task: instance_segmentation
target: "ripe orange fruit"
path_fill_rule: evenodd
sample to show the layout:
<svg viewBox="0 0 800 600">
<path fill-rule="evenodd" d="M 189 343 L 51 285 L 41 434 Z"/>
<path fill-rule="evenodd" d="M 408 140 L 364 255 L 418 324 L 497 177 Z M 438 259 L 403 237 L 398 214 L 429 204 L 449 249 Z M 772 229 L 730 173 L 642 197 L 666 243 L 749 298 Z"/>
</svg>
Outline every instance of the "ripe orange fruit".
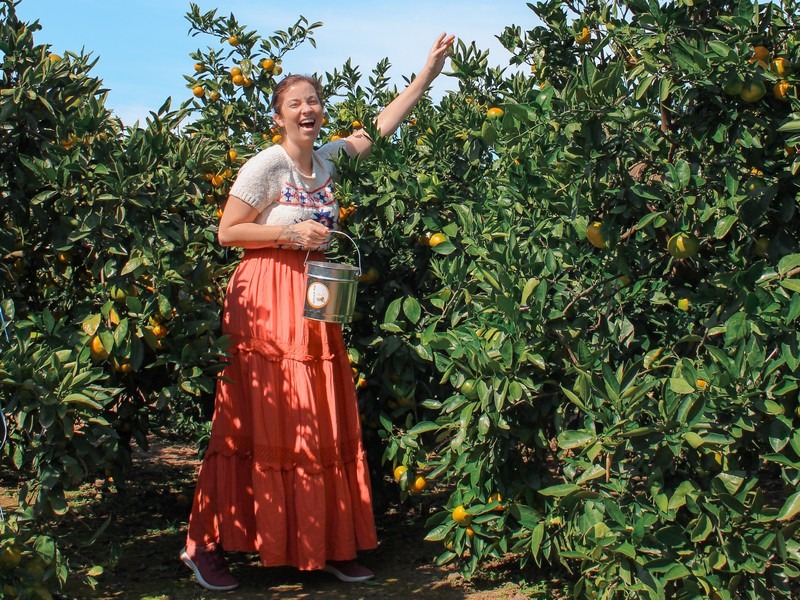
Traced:
<svg viewBox="0 0 800 600">
<path fill-rule="evenodd" d="M 678 309 L 684 311 L 684 312 L 689 311 L 690 307 L 690 302 L 688 298 L 681 298 L 677 301 L 677 305 L 676 305 Z"/>
<path fill-rule="evenodd" d="M 251 87 L 253 82 L 252 79 L 248 77 L 243 79 L 242 86 L 245 87 Z"/>
<path fill-rule="evenodd" d="M 240 40 L 239 40 L 238 36 L 234 35 L 231 35 L 228 39 L 229 44 L 233 46 L 237 46 L 238 45 Z"/>
<path fill-rule="evenodd" d="M 280 144 L 282 141 L 282 135 L 280 134 L 277 134 L 273 135 L 271 140 L 273 144 Z"/>
<path fill-rule="evenodd" d="M 773 87 L 773 96 L 777 99 L 781 101 L 788 102 L 788 94 L 790 86 L 788 82 L 784 80 L 779 80 Z"/>
<path fill-rule="evenodd" d="M 361 377 L 360 376 L 356 384 L 357 388 L 361 389 L 365 388 L 368 384 L 368 382 L 365 378 Z"/>
<path fill-rule="evenodd" d="M 105 360 L 108 356 L 108 351 L 103 346 L 103 342 L 99 340 L 101 336 L 93 335 L 89 342 L 89 352 L 94 360 Z"/>
<path fill-rule="evenodd" d="M 243 84 L 245 80 L 244 76 L 240 73 L 232 76 L 232 82 L 236 85 L 241 85 Z"/>
<path fill-rule="evenodd" d="M 192 88 L 193 95 L 196 97 L 202 97 L 205 95 L 205 91 L 202 85 L 197 85 Z"/>
<path fill-rule="evenodd" d="M 362 123 L 358 120 L 354 120 L 352 123 L 352 128 L 355 129 L 359 129 L 363 127 Z"/>
<path fill-rule="evenodd" d="M 407 472 L 407 468 L 403 465 L 399 465 L 399 466 L 395 468 L 393 474 L 396 481 L 399 482 L 403 475 L 403 474 Z"/>
<path fill-rule="evenodd" d="M 51 63 L 54 63 L 59 61 L 63 59 L 62 58 L 61 56 L 55 53 L 50 53 L 49 55 L 48 53 L 48 58 Z"/>
<path fill-rule="evenodd" d="M 504 113 L 504 109 L 497 107 L 492 107 L 488 109 L 487 113 L 487 117 L 493 119 L 501 117 Z"/>
<path fill-rule="evenodd" d="M 167 327 L 160 323 L 156 323 L 152 328 L 152 332 L 157 338 L 161 338 L 165 337 L 168 333 Z"/>
<path fill-rule="evenodd" d="M 451 516 L 454 522 L 460 525 L 467 526 L 471 523 L 472 519 L 472 515 L 470 515 L 463 505 L 459 505 L 452 511 Z"/>
<path fill-rule="evenodd" d="M 465 530 L 466 533 L 469 538 L 473 538 L 474 534 L 474 531 L 472 527 L 471 526 L 467 526 Z"/>
<path fill-rule="evenodd" d="M 756 60 L 763 61 L 767 61 L 769 57 L 769 49 L 762 45 L 758 45 L 753 48 L 753 56 Z"/>
<path fill-rule="evenodd" d="M 581 32 L 581 33 L 575 36 L 575 42 L 579 45 L 585 45 L 591 42 L 591 33 L 588 27 L 583 26 Z"/>
<path fill-rule="evenodd" d="M 238 154 L 235 149 L 230 149 L 228 152 L 228 158 L 231 162 L 235 161 L 238 156 Z"/>
<path fill-rule="evenodd" d="M 330 141 L 336 141 L 342 138 L 341 137 L 341 136 L 337 134 L 334 134 L 330 137 Z"/>
<path fill-rule="evenodd" d="M 742 89 L 739 95 L 742 100 L 749 103 L 753 103 L 761 100 L 766 93 L 766 85 L 759 79 L 752 79 L 743 85 Z"/>
<path fill-rule="evenodd" d="M 237 75 L 242 75 L 242 71 L 241 68 L 237 67 L 233 67 L 230 69 L 230 73 L 231 77 L 233 77 Z"/>
<path fill-rule="evenodd" d="M 697 379 L 696 384 L 697 389 L 700 391 L 705 391 L 708 386 L 708 382 L 702 379 Z"/>
<path fill-rule="evenodd" d="M 194 68 L 196 72 L 201 72 L 204 70 L 204 66 L 200 63 L 195 63 Z"/>
<path fill-rule="evenodd" d="M 213 174 L 210 180 L 211 184 L 215 187 L 219 187 L 223 185 L 224 181 L 224 179 L 221 175 L 217 174 Z"/>
<path fill-rule="evenodd" d="M 275 66 L 275 62 L 274 59 L 270 58 L 266 58 L 261 61 L 260 65 L 263 70 L 268 71 L 272 71 Z"/>
<path fill-rule="evenodd" d="M 422 476 L 418 476 L 414 481 L 412 486 L 414 491 L 420 492 L 424 490 L 427 486 L 427 480 Z"/>
<path fill-rule="evenodd" d="M 770 69 L 779 77 L 783 78 L 789 73 L 790 69 L 790 63 L 786 58 L 782 57 L 776 57 L 771 61 L 770 65 Z"/>
<path fill-rule="evenodd" d="M 446 241 L 448 237 L 441 233 L 436 233 L 432 235 L 428 241 L 428 245 L 431 247 L 434 247 Z"/>
<path fill-rule="evenodd" d="M 668 252 L 673 258 L 684 259 L 690 257 L 697 253 L 699 246 L 699 240 L 692 234 L 680 232 L 673 235 L 668 242 Z"/>
<path fill-rule="evenodd" d="M 602 224 L 600 221 L 596 221 L 587 226 L 586 233 L 587 238 L 590 243 L 597 248 L 604 249 L 608 246 L 602 232 Z"/>
</svg>

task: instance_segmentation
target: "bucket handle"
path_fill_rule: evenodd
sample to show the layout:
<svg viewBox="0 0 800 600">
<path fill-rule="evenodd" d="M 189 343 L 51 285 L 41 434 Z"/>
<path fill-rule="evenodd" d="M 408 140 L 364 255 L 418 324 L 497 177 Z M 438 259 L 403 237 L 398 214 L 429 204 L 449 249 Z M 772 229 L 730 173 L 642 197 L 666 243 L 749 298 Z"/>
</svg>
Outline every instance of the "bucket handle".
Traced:
<svg viewBox="0 0 800 600">
<path fill-rule="evenodd" d="M 334 234 L 338 234 L 343 236 L 349 239 L 354 246 L 356 250 L 358 258 L 358 275 L 360 276 L 362 272 L 361 259 L 360 251 L 355 241 L 347 234 L 341 231 L 336 230 L 332 230 L 328 233 Z M 304 267 L 307 263 L 311 250 L 308 250 L 304 262 Z"/>
</svg>

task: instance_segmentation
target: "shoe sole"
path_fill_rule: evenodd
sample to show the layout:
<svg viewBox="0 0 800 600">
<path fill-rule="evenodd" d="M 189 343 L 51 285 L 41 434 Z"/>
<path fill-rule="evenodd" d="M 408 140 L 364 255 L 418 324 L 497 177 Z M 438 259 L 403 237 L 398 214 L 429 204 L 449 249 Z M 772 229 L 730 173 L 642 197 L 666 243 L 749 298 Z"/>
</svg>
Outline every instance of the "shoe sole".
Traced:
<svg viewBox="0 0 800 600">
<path fill-rule="evenodd" d="M 333 575 L 341 581 L 350 583 L 363 582 L 374 578 L 374 574 L 367 575 L 361 576 L 349 576 L 344 573 L 336 568 L 330 565 L 325 565 L 322 570 L 328 573 Z"/>
<path fill-rule="evenodd" d="M 201 586 L 211 591 L 230 591 L 239 587 L 239 583 L 226 586 L 217 586 L 210 584 L 204 580 L 200 572 L 195 565 L 184 548 L 179 555 L 181 561 L 192 570 L 197 581 Z"/>
</svg>

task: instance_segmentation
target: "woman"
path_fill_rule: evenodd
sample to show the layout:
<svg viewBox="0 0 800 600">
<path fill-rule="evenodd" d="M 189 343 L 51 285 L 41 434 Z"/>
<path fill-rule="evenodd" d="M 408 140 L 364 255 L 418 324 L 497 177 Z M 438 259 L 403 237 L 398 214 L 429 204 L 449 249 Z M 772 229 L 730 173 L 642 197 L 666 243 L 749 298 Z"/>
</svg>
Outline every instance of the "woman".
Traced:
<svg viewBox="0 0 800 600">
<path fill-rule="evenodd" d="M 227 286 L 222 331 L 231 338 L 231 359 L 219 379 L 210 442 L 200 470 L 184 549 L 179 555 L 204 588 L 219 591 L 235 589 L 239 584 L 226 568 L 223 549 L 259 553 L 263 566 L 291 565 L 305 571 L 322 569 L 347 582 L 364 581 L 374 575 L 355 561 L 357 551 L 377 547 L 369 477 L 361 439 L 357 399 L 340 325 L 303 319 L 306 251 L 312 250 L 310 259 L 319 260 L 339 217 L 332 191 L 333 158 L 342 150 L 351 156 L 368 154 L 373 143 L 363 131 L 314 149 L 324 119 L 319 82 L 305 76 L 288 76 L 276 86 L 273 97 L 274 120 L 282 130 L 283 142 L 257 154 L 242 167 L 232 187 L 219 227 L 220 244 L 245 248 L 246 252 Z M 435 42 L 420 74 L 377 116 L 377 128 L 382 136 L 392 135 L 442 69 L 455 37 L 442 34 Z"/>
</svg>

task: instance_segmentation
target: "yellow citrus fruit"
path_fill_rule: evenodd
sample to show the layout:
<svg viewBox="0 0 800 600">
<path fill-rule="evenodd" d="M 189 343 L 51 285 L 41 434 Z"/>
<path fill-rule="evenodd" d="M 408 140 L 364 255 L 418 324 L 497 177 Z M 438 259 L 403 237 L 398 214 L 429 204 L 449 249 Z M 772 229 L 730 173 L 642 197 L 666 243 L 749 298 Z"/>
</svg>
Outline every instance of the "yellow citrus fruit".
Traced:
<svg viewBox="0 0 800 600">
<path fill-rule="evenodd" d="M 219 174 L 213 174 L 210 180 L 211 184 L 215 187 L 221 187 L 224 182 L 224 178 Z"/>
<path fill-rule="evenodd" d="M 708 387 L 708 382 L 703 379 L 697 379 L 696 382 L 696 386 L 698 390 L 703 391 Z"/>
<path fill-rule="evenodd" d="M 739 95 L 742 100 L 749 103 L 753 103 L 761 100 L 766 93 L 766 85 L 759 79 L 752 79 L 743 85 L 742 89 Z"/>
<path fill-rule="evenodd" d="M 767 61 L 769 57 L 769 51 L 764 45 L 758 45 L 753 48 L 753 58 L 759 61 Z"/>
<path fill-rule="evenodd" d="M 474 531 L 472 527 L 471 526 L 467 526 L 465 530 L 466 533 L 469 538 L 473 538 L 474 534 Z"/>
<path fill-rule="evenodd" d="M 575 36 L 575 40 L 578 45 L 585 45 L 591 42 L 591 33 L 588 27 L 583 26 L 581 33 Z"/>
<path fill-rule="evenodd" d="M 228 39 L 229 44 L 233 46 L 237 46 L 239 44 L 239 40 L 238 36 L 234 35 L 231 35 Z"/>
<path fill-rule="evenodd" d="M 205 91 L 202 85 L 197 85 L 192 88 L 193 95 L 197 97 L 202 97 L 205 95 Z"/>
<path fill-rule="evenodd" d="M 428 241 L 428 245 L 431 247 L 434 247 L 446 241 L 447 241 L 447 237 L 441 233 L 436 233 L 432 235 Z"/>
<path fill-rule="evenodd" d="M 352 123 L 352 128 L 355 129 L 359 129 L 363 127 L 361 121 L 357 120 L 353 120 Z"/>
<path fill-rule="evenodd" d="M 380 278 L 380 271 L 374 266 L 369 268 L 366 272 L 361 274 L 359 277 L 359 282 L 368 284 L 377 282 Z"/>
<path fill-rule="evenodd" d="M 236 85 L 241 85 L 244 83 L 245 79 L 243 75 L 241 74 L 237 74 L 232 76 L 232 82 Z"/>
<path fill-rule="evenodd" d="M 493 119 L 501 117 L 504 113 L 504 109 L 497 107 L 492 107 L 488 109 L 487 113 L 487 117 Z"/>
<path fill-rule="evenodd" d="M 221 219 L 224 213 L 223 209 L 221 208 L 217 208 L 215 212 L 216 217 L 219 219 Z"/>
<path fill-rule="evenodd" d="M 271 140 L 273 144 L 280 144 L 282 141 L 282 135 L 280 134 L 276 134 L 272 136 Z"/>
<path fill-rule="evenodd" d="M 275 66 L 275 62 L 274 59 L 270 58 L 266 58 L 261 61 L 260 65 L 263 70 L 268 71 L 272 71 Z"/>
<path fill-rule="evenodd" d="M 230 149 L 228 152 L 228 158 L 231 162 L 235 161 L 238 156 L 238 154 L 235 149 Z"/>
<path fill-rule="evenodd" d="M 418 476 L 414 481 L 412 486 L 414 491 L 420 492 L 424 490 L 427 486 L 427 480 L 422 476 Z"/>
<path fill-rule="evenodd" d="M 407 472 L 407 468 L 403 465 L 399 465 L 399 466 L 395 468 L 393 474 L 396 481 L 399 482 L 403 475 Z"/>
<path fill-rule="evenodd" d="M 50 53 L 49 55 L 48 53 L 48 58 L 51 63 L 54 63 L 59 61 L 63 59 L 62 58 L 61 56 L 55 53 Z"/>
<path fill-rule="evenodd" d="M 790 69 L 790 63 L 786 58 L 782 57 L 776 57 L 771 61 L 770 65 L 770 69 L 779 77 L 783 78 L 789 73 Z"/>
<path fill-rule="evenodd" d="M 201 72 L 204 70 L 204 66 L 200 63 L 195 63 L 194 68 L 196 72 Z"/>
<path fill-rule="evenodd" d="M 690 257 L 697 253 L 699 246 L 699 240 L 692 234 L 680 232 L 673 235 L 668 242 L 668 251 L 671 256 L 675 258 L 682 259 Z"/>
<path fill-rule="evenodd" d="M 368 386 L 368 382 L 365 378 L 361 377 L 360 376 L 356 384 L 359 389 L 362 389 Z"/>
<path fill-rule="evenodd" d="M 777 99 L 781 101 L 788 102 L 789 83 L 785 80 L 781 80 L 776 83 L 773 87 L 773 96 Z"/>
<path fill-rule="evenodd" d="M 688 311 L 690 308 L 690 302 L 688 298 L 680 298 L 677 302 L 677 308 L 680 310 L 684 311 Z"/>
<path fill-rule="evenodd" d="M 253 82 L 251 78 L 247 77 L 246 79 L 245 77 L 242 83 L 243 87 L 251 87 Z"/>
<path fill-rule="evenodd" d="M 330 141 L 336 141 L 342 138 L 341 137 L 341 136 L 337 134 L 334 134 L 330 137 Z"/>
<path fill-rule="evenodd" d="M 152 332 L 156 337 L 161 338 L 165 337 L 168 333 L 167 327 L 160 323 L 158 323 L 152 327 Z"/>
<path fill-rule="evenodd" d="M 452 511 L 451 516 L 454 522 L 460 525 L 467 526 L 471 523 L 472 519 L 472 515 L 470 515 L 463 505 L 459 505 Z"/>
<path fill-rule="evenodd" d="M 282 67 L 279 65 L 275 65 L 272 72 L 273 72 L 273 75 L 277 76 L 281 74 L 283 71 Z"/>
<path fill-rule="evenodd" d="M 606 248 L 607 244 L 602 232 L 602 223 L 599 221 L 595 221 L 588 226 L 586 230 L 586 236 L 590 243 L 597 248 L 602 249 Z"/>
<path fill-rule="evenodd" d="M 241 68 L 237 67 L 232 67 L 230 71 L 231 78 L 237 75 L 242 75 L 242 72 Z"/>
</svg>

